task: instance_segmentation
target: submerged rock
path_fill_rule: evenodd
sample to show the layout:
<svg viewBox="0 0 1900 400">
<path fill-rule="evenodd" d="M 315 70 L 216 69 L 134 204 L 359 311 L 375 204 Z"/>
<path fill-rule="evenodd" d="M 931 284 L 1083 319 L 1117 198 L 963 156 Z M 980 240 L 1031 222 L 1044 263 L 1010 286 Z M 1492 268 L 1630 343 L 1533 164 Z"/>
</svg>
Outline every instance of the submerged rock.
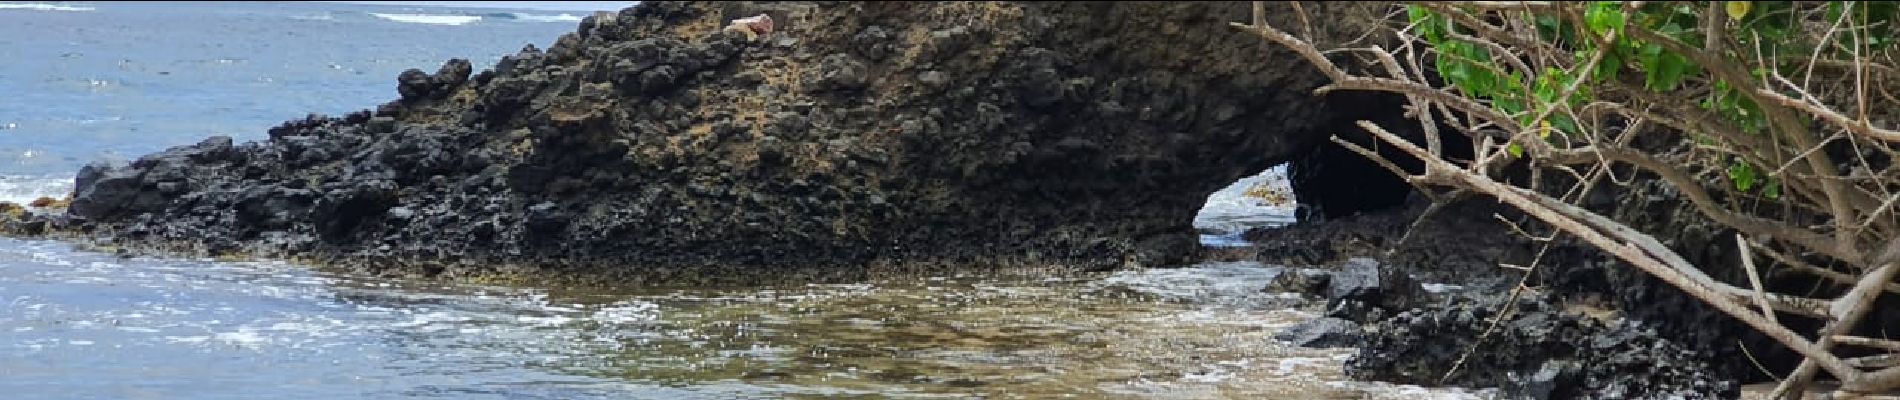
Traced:
<svg viewBox="0 0 1900 400">
<path fill-rule="evenodd" d="M 1360 325 L 1352 321 L 1329 317 L 1323 317 L 1304 322 L 1290 327 L 1274 335 L 1274 339 L 1286 342 L 1292 345 L 1300 347 L 1322 348 L 1339 347 L 1355 347 L 1361 344 L 1363 340 Z"/>
</svg>

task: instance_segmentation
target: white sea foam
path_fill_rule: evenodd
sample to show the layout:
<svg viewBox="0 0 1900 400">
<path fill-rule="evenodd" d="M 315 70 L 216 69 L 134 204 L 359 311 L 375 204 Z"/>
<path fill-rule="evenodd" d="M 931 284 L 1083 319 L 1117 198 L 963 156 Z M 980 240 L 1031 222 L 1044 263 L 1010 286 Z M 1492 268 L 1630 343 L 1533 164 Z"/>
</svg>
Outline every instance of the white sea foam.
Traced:
<svg viewBox="0 0 1900 400">
<path fill-rule="evenodd" d="M 518 13 L 507 13 L 508 16 L 518 20 L 534 22 L 576 22 L 580 21 L 584 18 L 577 15 L 562 13 L 564 14 L 553 15 Z"/>
<path fill-rule="evenodd" d="M 0 202 L 27 203 L 42 197 L 62 198 L 71 192 L 73 181 L 69 178 L 61 178 L 9 175 L 0 175 Z"/>
<path fill-rule="evenodd" d="M 334 16 L 327 12 L 319 14 L 299 15 L 291 16 L 290 18 L 295 20 L 310 21 L 331 21 L 335 20 Z"/>
<path fill-rule="evenodd" d="M 82 12 L 95 11 L 96 9 L 92 7 L 59 5 L 55 4 L 35 3 L 0 3 L 0 10 L 6 10 L 10 9 L 36 11 L 57 11 Z"/>
<path fill-rule="evenodd" d="M 384 19 L 397 22 L 442 25 L 462 25 L 479 21 L 483 19 L 481 16 L 461 15 L 419 14 L 399 14 L 371 13 L 371 15 Z"/>
</svg>

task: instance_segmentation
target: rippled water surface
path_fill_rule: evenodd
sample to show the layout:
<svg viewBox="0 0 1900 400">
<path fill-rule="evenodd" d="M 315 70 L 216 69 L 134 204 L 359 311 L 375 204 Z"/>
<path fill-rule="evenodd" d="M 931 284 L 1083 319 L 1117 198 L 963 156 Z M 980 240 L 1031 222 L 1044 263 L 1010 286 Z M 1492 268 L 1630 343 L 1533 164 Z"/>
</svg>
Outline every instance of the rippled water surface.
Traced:
<svg viewBox="0 0 1900 400">
<path fill-rule="evenodd" d="M 406 68 L 433 72 L 449 58 L 465 58 L 481 69 L 529 44 L 545 49 L 561 34 L 574 31 L 580 14 L 443 7 L 418 8 L 398 6 L 289 2 L 0 2 L 0 86 L 0 182 L 0 196 L 4 196 L 10 180 L 50 177 L 69 179 L 84 163 L 100 160 L 123 161 L 174 146 L 192 144 L 212 135 L 228 135 L 239 141 L 265 139 L 268 127 L 312 113 L 336 115 L 367 109 L 396 98 L 395 77 Z M 452 26 L 431 18 L 469 21 Z"/>
<path fill-rule="evenodd" d="M 1257 290 L 1278 270 L 1244 263 L 1203 265 L 1195 268 L 1066 277 L 934 277 L 840 285 L 714 288 L 643 288 L 611 291 L 479 286 L 376 280 L 320 273 L 288 264 L 123 258 L 74 250 L 64 243 L 0 239 L 0 393 L 37 398 L 551 398 L 968 398 L 1466 398 L 1467 392 L 1344 381 L 1337 370 L 1345 350 L 1292 349 L 1269 339 L 1276 330 L 1310 317 L 1280 296 Z"/>
</svg>

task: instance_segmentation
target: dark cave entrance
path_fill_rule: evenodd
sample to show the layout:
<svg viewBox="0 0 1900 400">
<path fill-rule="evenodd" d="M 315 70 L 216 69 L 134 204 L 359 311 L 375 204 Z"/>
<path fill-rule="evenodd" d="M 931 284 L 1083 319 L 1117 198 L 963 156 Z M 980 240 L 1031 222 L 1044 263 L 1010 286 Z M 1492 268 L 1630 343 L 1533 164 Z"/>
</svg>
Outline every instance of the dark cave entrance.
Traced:
<svg viewBox="0 0 1900 400">
<path fill-rule="evenodd" d="M 1244 178 L 1208 196 L 1208 201 L 1196 216 L 1195 225 L 1202 235 L 1203 244 L 1214 247 L 1247 245 L 1238 235 L 1248 229 L 1269 229 L 1296 224 L 1320 223 L 1365 214 L 1397 210 L 1421 200 L 1403 177 L 1327 138 L 1322 138 L 1303 151 L 1293 153 L 1285 162 Z M 1327 126 L 1325 133 L 1376 151 L 1407 171 L 1415 173 L 1422 170 L 1422 163 L 1397 149 L 1379 142 L 1357 125 L 1359 121 L 1370 121 L 1415 143 L 1424 144 L 1424 134 L 1417 122 L 1403 115 L 1403 98 L 1379 93 L 1337 92 L 1324 97 L 1326 107 L 1339 111 Z M 1470 159 L 1471 141 L 1447 127 L 1440 127 L 1442 148 L 1449 159 Z"/>
</svg>

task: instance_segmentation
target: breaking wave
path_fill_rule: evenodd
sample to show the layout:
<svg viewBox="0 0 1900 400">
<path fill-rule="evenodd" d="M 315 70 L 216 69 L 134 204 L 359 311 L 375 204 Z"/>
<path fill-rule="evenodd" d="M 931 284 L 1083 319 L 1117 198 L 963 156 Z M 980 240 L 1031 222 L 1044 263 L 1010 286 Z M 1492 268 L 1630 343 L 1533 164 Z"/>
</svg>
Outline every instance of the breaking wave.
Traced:
<svg viewBox="0 0 1900 400">
<path fill-rule="evenodd" d="M 402 14 L 372 13 L 370 14 L 376 17 L 396 22 L 441 25 L 462 25 L 479 21 L 483 19 L 483 16 L 467 15 L 419 14 Z"/>
<path fill-rule="evenodd" d="M 531 22 L 580 22 L 584 17 L 576 15 L 564 13 L 555 15 L 520 13 L 514 13 L 503 13 L 485 14 L 484 16 L 500 19 L 515 20 Z"/>
<path fill-rule="evenodd" d="M 0 202 L 11 202 L 19 204 L 24 204 L 42 197 L 62 198 L 71 192 L 73 183 L 72 179 L 41 176 L 0 175 Z"/>
<path fill-rule="evenodd" d="M 0 3 L 0 10 L 15 9 L 19 10 L 42 11 L 58 11 L 81 12 L 95 11 L 96 9 L 92 7 L 78 6 L 71 6 L 54 4 L 36 3 Z"/>
</svg>

